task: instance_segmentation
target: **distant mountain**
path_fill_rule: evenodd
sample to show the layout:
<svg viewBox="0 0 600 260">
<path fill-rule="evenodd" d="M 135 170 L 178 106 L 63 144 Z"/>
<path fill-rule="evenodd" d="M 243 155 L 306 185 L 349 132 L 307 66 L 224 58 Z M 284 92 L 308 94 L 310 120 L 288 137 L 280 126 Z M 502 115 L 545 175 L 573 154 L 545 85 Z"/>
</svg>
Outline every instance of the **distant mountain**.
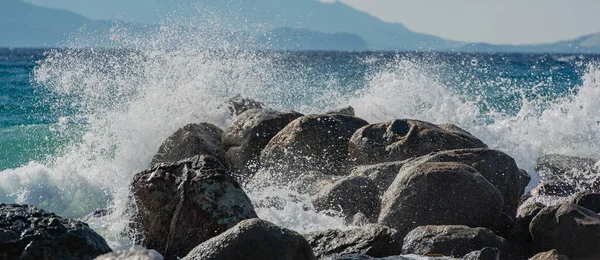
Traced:
<svg viewBox="0 0 600 260">
<path fill-rule="evenodd" d="M 562 41 L 554 43 L 531 45 L 495 45 L 483 43 L 477 43 L 467 44 L 455 50 L 459 51 L 482 52 L 518 52 L 525 53 L 523 52 L 536 53 L 600 53 L 600 33 L 583 36 L 572 40 Z"/>
<path fill-rule="evenodd" d="M 264 49 L 287 50 L 329 50 L 352 51 L 361 51 L 368 50 L 369 48 L 366 42 L 358 35 L 347 33 L 326 33 L 313 31 L 305 29 L 285 28 L 277 28 L 261 36 L 258 41 L 258 46 Z"/>
</svg>

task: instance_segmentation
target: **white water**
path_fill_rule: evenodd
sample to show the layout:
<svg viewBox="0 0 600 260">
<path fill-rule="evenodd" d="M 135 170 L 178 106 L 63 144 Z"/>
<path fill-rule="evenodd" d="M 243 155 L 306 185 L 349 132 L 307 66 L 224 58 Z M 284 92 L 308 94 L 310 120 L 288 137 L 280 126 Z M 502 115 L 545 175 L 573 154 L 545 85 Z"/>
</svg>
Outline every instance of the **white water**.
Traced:
<svg viewBox="0 0 600 260">
<path fill-rule="evenodd" d="M 82 139 L 48 162 L 31 162 L 23 167 L 0 172 L 0 201 L 35 204 L 64 216 L 80 217 L 94 210 L 108 207 L 114 211 L 107 217 L 91 220 L 90 224 L 104 236 L 113 248 L 129 247 L 134 243 L 124 233 L 128 233 L 125 207 L 132 175 L 147 168 L 151 158 L 163 140 L 181 126 L 194 122 L 212 122 L 224 128 L 228 124 L 227 110 L 220 107 L 225 99 L 239 93 L 261 100 L 273 107 L 281 109 L 293 108 L 305 113 L 317 112 L 350 104 L 355 107 L 358 115 L 372 123 L 399 118 L 412 118 L 438 123 L 455 123 L 480 138 L 492 148 L 502 150 L 515 158 L 520 166 L 532 173 L 534 160 L 542 154 L 555 153 L 595 157 L 600 156 L 600 129 L 596 121 L 600 115 L 600 70 L 591 64 L 577 95 L 557 101 L 548 109 L 540 111 L 535 101 L 523 100 L 521 111 L 515 116 L 496 114 L 487 115 L 495 120 L 491 125 L 482 123 L 478 107 L 437 81 L 435 71 L 429 71 L 412 61 L 398 59 L 368 76 L 366 86 L 356 93 L 322 92 L 305 86 L 311 73 L 297 72 L 299 76 L 288 80 L 279 78 L 283 71 L 273 63 L 274 57 L 253 52 L 238 52 L 226 45 L 219 45 L 219 50 L 205 51 L 205 38 L 198 39 L 185 35 L 174 35 L 165 27 L 155 37 L 147 39 L 127 39 L 128 43 L 136 45 L 136 51 L 125 55 L 108 55 L 98 52 L 84 54 L 72 51 L 51 54 L 35 72 L 36 79 L 58 94 L 75 96 L 79 112 L 71 121 L 86 122 L 86 131 Z M 347 228 L 341 219 L 306 210 L 305 202 L 294 199 L 287 202 L 282 209 L 256 208 L 260 217 L 301 232 L 331 228 Z M 273 196 L 303 198 L 284 190 L 275 189 L 262 192 L 249 192 L 250 197 L 256 201 Z M 302 97 L 303 103 L 294 103 L 294 97 Z M 172 38 L 185 40 L 174 44 Z M 331 80 L 332 89 L 339 83 Z"/>
</svg>

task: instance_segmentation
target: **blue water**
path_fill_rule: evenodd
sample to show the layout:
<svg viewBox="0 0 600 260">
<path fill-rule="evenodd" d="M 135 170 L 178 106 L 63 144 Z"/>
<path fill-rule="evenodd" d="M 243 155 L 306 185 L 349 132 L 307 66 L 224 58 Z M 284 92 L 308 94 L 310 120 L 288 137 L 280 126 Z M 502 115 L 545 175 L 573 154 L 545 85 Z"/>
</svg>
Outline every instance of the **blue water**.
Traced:
<svg viewBox="0 0 600 260">
<path fill-rule="evenodd" d="M 355 107 L 357 115 L 373 123 L 399 118 L 412 118 L 438 123 L 455 123 L 480 138 L 492 148 L 501 150 L 514 157 L 520 167 L 532 174 L 537 182 L 533 166 L 536 158 L 549 152 L 598 158 L 600 154 L 600 73 L 600 55 L 429 53 L 366 52 L 246 52 L 234 50 L 211 50 L 159 48 L 152 46 L 129 50 L 71 50 L 0 49 L 0 202 L 32 203 L 68 217 L 80 217 L 96 209 L 111 208 L 115 212 L 105 219 L 89 222 L 115 247 L 130 243 L 122 234 L 127 225 L 126 200 L 132 175 L 146 168 L 161 142 L 179 127 L 192 122 L 210 122 L 225 128 L 229 120 L 227 110 L 222 105 L 227 98 L 239 94 L 258 99 L 277 109 L 294 109 L 304 113 L 316 113 L 348 105 Z M 345 226 L 342 221 L 320 214 L 303 211 L 304 206 L 291 204 L 282 211 L 257 208 L 259 216 L 293 229 L 306 231 Z M 263 195 L 248 192 L 252 200 Z"/>
</svg>

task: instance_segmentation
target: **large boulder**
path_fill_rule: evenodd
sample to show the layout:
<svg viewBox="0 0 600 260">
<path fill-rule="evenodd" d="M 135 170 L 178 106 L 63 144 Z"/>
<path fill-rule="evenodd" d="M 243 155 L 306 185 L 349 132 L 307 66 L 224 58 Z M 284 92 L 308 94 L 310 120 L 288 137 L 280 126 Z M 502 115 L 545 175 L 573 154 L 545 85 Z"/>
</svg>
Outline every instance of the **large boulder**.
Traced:
<svg viewBox="0 0 600 260">
<path fill-rule="evenodd" d="M 272 173 L 279 174 L 278 180 L 286 185 L 300 174 L 309 171 L 319 171 L 331 175 L 348 175 L 350 170 L 350 163 L 348 159 L 348 141 L 355 131 L 368 123 L 362 119 L 338 114 L 332 115 L 317 115 L 313 114 L 298 118 L 290 123 L 273 138 L 261 152 L 261 162 L 264 169 Z"/>
<path fill-rule="evenodd" d="M 186 255 L 192 248 L 232 227 L 242 220 L 257 217 L 251 202 L 240 186 L 219 162 L 210 156 L 198 156 L 172 164 L 161 164 L 135 175 L 131 186 L 134 206 L 138 210 L 133 220 L 135 228 L 140 231 L 144 239 L 142 243 L 145 247 L 155 249 L 167 259 L 175 259 Z"/>
<path fill-rule="evenodd" d="M 557 180 L 546 181 L 542 182 L 535 187 L 530 192 L 532 196 L 553 196 L 566 197 L 571 195 L 575 193 L 577 189 L 570 183 Z"/>
<path fill-rule="evenodd" d="M 573 259 L 600 259 L 600 222 L 600 218 L 595 212 L 577 205 L 566 203 L 547 207 L 540 211 L 532 220 L 529 228 L 533 241 L 534 248 L 539 252 L 555 249 Z"/>
<path fill-rule="evenodd" d="M 97 256 L 112 251 L 102 237 L 95 232 L 85 223 L 78 221 L 66 219 L 33 206 L 12 204 L 0 204 L 0 259 L 22 259 L 26 260 L 43 259 L 74 259 L 93 259 Z"/>
<path fill-rule="evenodd" d="M 537 254 L 528 260 L 568 260 L 570 259 L 566 256 L 559 253 L 558 250 L 555 249 Z"/>
<path fill-rule="evenodd" d="M 506 154 L 500 151 L 488 149 L 461 149 L 459 150 L 444 151 L 424 156 L 413 160 L 407 167 L 415 164 L 419 164 L 427 162 L 455 162 L 465 164 L 474 168 L 494 186 L 499 190 L 504 199 L 504 203 L 503 212 L 514 219 L 522 195 L 531 178 L 526 172 L 518 168 L 514 159 Z"/>
<path fill-rule="evenodd" d="M 543 209 L 545 208 L 545 205 L 535 202 L 534 202 L 524 204 L 519 208 L 518 213 L 511 231 L 507 236 L 508 241 L 509 241 L 515 250 L 517 252 L 521 255 L 531 255 L 530 253 L 529 247 L 533 240 L 529 231 L 529 226 L 534 217 Z"/>
<path fill-rule="evenodd" d="M 572 203 L 583 207 L 593 211 L 597 213 L 600 213 L 600 194 L 598 193 L 591 192 L 587 191 L 589 192 L 580 192 L 572 196 L 571 201 L 572 199 Z"/>
<path fill-rule="evenodd" d="M 227 163 L 232 171 L 246 177 L 250 176 L 256 172 L 260 167 L 259 157 L 262 150 L 275 135 L 289 123 L 303 114 L 292 111 L 285 111 L 281 112 L 270 109 L 250 109 L 241 114 L 233 120 L 230 126 L 224 131 L 221 139 L 226 152 Z"/>
<path fill-rule="evenodd" d="M 355 117 L 355 111 L 353 107 L 351 106 L 347 106 L 345 107 L 329 111 L 324 114 L 330 114 L 330 115 L 334 114 L 338 114 Z"/>
<path fill-rule="evenodd" d="M 535 169 L 542 180 L 556 180 L 568 183 L 575 187 L 585 188 L 591 185 L 591 183 L 600 171 L 595 166 L 599 159 L 563 155 L 557 154 L 549 154 L 541 156 L 537 159 Z"/>
<path fill-rule="evenodd" d="M 350 176 L 365 177 L 373 180 L 379 191 L 382 195 L 387 190 L 398 174 L 399 171 L 406 162 L 407 161 L 397 161 L 393 162 L 387 162 L 369 165 L 360 165 L 353 168 L 351 172 Z"/>
<path fill-rule="evenodd" d="M 495 227 L 499 220 L 503 204 L 503 198 L 499 191 L 478 172 L 472 167 L 459 163 L 431 163 L 427 162 L 403 168 L 384 195 L 382 201 L 382 208 L 378 222 L 396 229 L 402 234 L 406 234 L 411 230 L 419 226 L 428 225 L 464 225 L 474 227 Z"/>
<path fill-rule="evenodd" d="M 105 254 L 97 257 L 93 260 L 163 260 L 163 257 L 159 253 L 154 250 L 132 250 L 128 251 L 118 251 L 110 253 Z"/>
<path fill-rule="evenodd" d="M 438 254 L 446 256 L 458 257 L 462 257 L 473 251 L 481 250 L 487 247 L 498 248 L 501 253 L 501 259 L 508 259 L 512 257 L 509 244 L 505 239 L 494 234 L 491 230 L 483 228 L 472 228 L 465 226 L 420 226 L 408 233 L 404 239 L 403 254 L 415 254 L 419 255 Z"/>
<path fill-rule="evenodd" d="M 223 233 L 195 247 L 183 260 L 243 260 L 266 259 L 297 260 L 311 260 L 316 259 L 309 244 L 303 236 L 293 231 L 279 227 L 269 222 L 258 219 L 245 220 Z"/>
<path fill-rule="evenodd" d="M 380 209 L 381 204 L 380 200 L 381 194 L 372 180 L 365 177 L 359 177 L 349 176 L 327 186 L 321 188 L 321 192 L 318 193 L 312 201 L 315 209 L 318 211 L 328 210 L 339 211 L 346 216 L 347 219 L 351 218 L 358 213 L 363 213 L 370 222 L 376 222 Z"/>
<path fill-rule="evenodd" d="M 376 257 L 384 257 L 402 254 L 403 237 L 399 235 L 397 231 L 385 226 L 372 224 L 358 228 L 345 231 L 337 230 L 329 230 L 310 233 L 305 236 L 312 247 L 317 258 L 329 257 L 347 254 L 361 254 Z"/>
<path fill-rule="evenodd" d="M 349 147 L 349 153 L 351 158 L 355 160 L 359 164 L 372 164 L 391 161 L 399 161 L 428 154 L 432 152 L 468 148 L 487 148 L 487 145 L 467 132 L 455 126 L 456 131 L 451 131 L 433 124 L 416 120 L 400 120 L 398 119 L 384 123 L 374 124 L 365 126 L 356 131 L 350 140 Z"/>
<path fill-rule="evenodd" d="M 216 158 L 220 162 L 225 165 L 225 151 L 221 143 L 222 130 L 216 126 L 208 123 L 202 123 L 200 124 L 189 124 L 181 128 L 165 140 L 152 160 L 151 164 L 155 165 L 159 163 L 172 163 L 198 155 L 205 154 Z"/>
</svg>

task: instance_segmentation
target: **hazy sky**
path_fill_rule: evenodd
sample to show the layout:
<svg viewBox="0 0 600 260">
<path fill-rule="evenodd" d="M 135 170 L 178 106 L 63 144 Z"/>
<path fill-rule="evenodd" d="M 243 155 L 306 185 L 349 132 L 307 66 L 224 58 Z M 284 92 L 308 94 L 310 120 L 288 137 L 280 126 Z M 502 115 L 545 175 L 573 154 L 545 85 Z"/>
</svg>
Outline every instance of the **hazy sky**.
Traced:
<svg viewBox="0 0 600 260">
<path fill-rule="evenodd" d="M 554 42 L 560 40 L 572 39 L 587 34 L 600 32 L 600 0 L 338 0 L 358 9 L 372 14 L 386 21 L 400 22 L 414 31 L 436 35 L 447 39 L 471 42 L 504 43 L 517 44 Z M 103 18 L 112 12 L 122 9 L 137 10 L 144 12 L 153 7 L 148 4 L 148 0 L 25 0 L 40 5 L 69 9 L 83 14 L 93 19 Z M 173 0 L 153 0 L 154 5 L 159 6 L 172 4 Z M 336 0 L 320 0 L 326 2 L 331 2 Z"/>
<path fill-rule="evenodd" d="M 447 39 L 473 42 L 506 43 L 518 44 L 527 43 L 539 43 L 570 39 L 586 34 L 600 32 L 600 0 L 340 0 L 360 10 L 366 11 L 384 20 L 400 22 L 412 30 L 436 35 Z"/>
</svg>

